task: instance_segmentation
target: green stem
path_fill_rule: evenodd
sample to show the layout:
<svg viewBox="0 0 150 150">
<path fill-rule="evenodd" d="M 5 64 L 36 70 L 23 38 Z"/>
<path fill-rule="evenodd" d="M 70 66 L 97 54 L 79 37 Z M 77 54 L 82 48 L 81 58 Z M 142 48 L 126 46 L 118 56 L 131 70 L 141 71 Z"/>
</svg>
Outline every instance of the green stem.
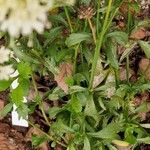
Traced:
<svg viewBox="0 0 150 150">
<path fill-rule="evenodd" d="M 71 22 L 68 11 L 66 7 L 64 7 L 65 12 L 67 19 L 70 29 L 71 33 L 73 32 L 73 28 L 72 27 Z"/>
<path fill-rule="evenodd" d="M 44 108 L 42 102 L 40 102 L 39 107 L 41 110 L 43 116 L 47 124 L 47 125 L 51 126 L 49 121 L 45 113 Z M 32 80 L 33 84 L 36 94 L 36 95 L 40 95 L 39 94 L 35 80 L 33 74 L 32 76 Z"/>
<path fill-rule="evenodd" d="M 97 6 L 98 4 L 97 8 L 97 12 L 96 23 L 96 31 L 98 37 L 99 29 L 98 31 L 99 27 L 99 21 L 100 15 L 98 9 L 99 11 L 100 5 L 100 0 L 98 0 L 97 4 L 98 2 Z"/>
<path fill-rule="evenodd" d="M 100 36 L 97 44 L 95 50 L 94 57 L 92 65 L 91 75 L 90 80 L 89 89 L 92 89 L 93 82 L 96 69 L 97 63 L 99 57 L 99 53 L 101 48 L 104 36 L 106 32 L 107 22 L 108 22 L 109 14 L 111 9 L 112 1 L 114 0 L 109 0 L 108 8 L 107 11 L 104 22 Z"/>
<path fill-rule="evenodd" d="M 130 66 L 129 61 L 129 55 L 127 55 L 126 58 L 126 78 L 129 85 L 129 68 L 130 70 L 129 64 Z M 127 27 L 127 31 L 128 35 L 130 31 L 131 19 L 131 15 L 129 10 L 130 8 L 129 4 L 128 5 L 128 14 Z M 129 0 L 128 2 L 129 3 Z"/>
<path fill-rule="evenodd" d="M 129 55 L 127 55 L 126 60 L 126 77 L 128 84 L 129 82 Z"/>
<path fill-rule="evenodd" d="M 75 48 L 74 63 L 73 69 L 73 73 L 77 72 L 76 71 L 76 69 L 77 61 L 78 51 L 80 44 L 78 44 Z"/>
<path fill-rule="evenodd" d="M 66 145 L 59 141 L 55 141 L 55 139 L 51 136 L 45 132 L 43 131 L 38 127 L 29 121 L 28 122 L 29 124 L 36 129 L 40 131 L 40 133 L 45 134 L 43 135 L 47 136 L 50 141 L 54 141 L 58 144 L 64 147 L 68 147 Z"/>
</svg>

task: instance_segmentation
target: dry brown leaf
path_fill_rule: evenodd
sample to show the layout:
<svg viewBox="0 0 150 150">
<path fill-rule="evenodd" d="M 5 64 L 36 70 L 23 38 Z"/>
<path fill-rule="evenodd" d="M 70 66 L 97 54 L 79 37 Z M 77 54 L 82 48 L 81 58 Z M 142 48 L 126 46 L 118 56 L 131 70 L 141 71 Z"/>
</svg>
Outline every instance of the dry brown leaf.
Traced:
<svg viewBox="0 0 150 150">
<path fill-rule="evenodd" d="M 123 16 L 127 17 L 128 11 L 133 15 L 135 14 L 135 11 L 134 8 L 130 7 L 130 8 L 128 8 L 128 1 L 124 1 L 120 7 L 119 10 Z M 135 0 L 130 0 L 130 3 L 134 3 Z M 128 10 L 129 9 L 129 10 Z"/>
<path fill-rule="evenodd" d="M 126 69 L 123 67 L 121 67 L 120 70 L 120 80 L 122 81 L 126 80 L 126 76 L 127 78 L 126 73 Z M 134 76 L 134 71 L 130 69 L 129 72 L 129 79 L 133 74 Z"/>
<path fill-rule="evenodd" d="M 143 28 L 139 28 L 139 29 L 132 32 L 130 36 L 130 39 L 139 40 L 140 40 L 148 36 L 149 36 L 150 32 L 147 31 Z"/>
<path fill-rule="evenodd" d="M 56 76 L 55 74 L 55 81 L 57 81 L 58 86 L 62 89 L 63 89 L 66 94 L 68 91 L 68 86 L 65 82 L 65 78 L 71 76 L 73 71 L 73 67 L 72 64 L 68 63 L 63 63 L 61 64 L 60 64 L 59 68 L 59 72 Z"/>
<path fill-rule="evenodd" d="M 150 79 L 150 59 L 145 58 L 141 59 L 141 61 L 139 62 L 139 66 L 140 72 L 142 72 L 144 75 L 146 79 Z"/>
<path fill-rule="evenodd" d="M 26 135 L 26 139 L 27 141 L 31 141 L 32 137 L 32 135 L 43 136 L 43 133 L 39 132 L 41 131 L 37 129 L 32 127 L 32 128 L 29 129 Z M 42 150 L 48 150 L 48 144 L 46 140 L 44 143 L 43 141 L 43 143 L 39 145 L 39 149 Z"/>
</svg>

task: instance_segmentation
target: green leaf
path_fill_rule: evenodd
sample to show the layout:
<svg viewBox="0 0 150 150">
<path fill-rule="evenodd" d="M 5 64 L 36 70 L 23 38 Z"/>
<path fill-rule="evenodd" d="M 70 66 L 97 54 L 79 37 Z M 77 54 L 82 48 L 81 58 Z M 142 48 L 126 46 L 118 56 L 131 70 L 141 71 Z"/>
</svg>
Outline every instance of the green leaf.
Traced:
<svg viewBox="0 0 150 150">
<path fill-rule="evenodd" d="M 34 63 L 35 64 L 39 64 L 39 61 L 38 61 L 32 57 L 26 54 L 24 54 L 26 53 L 22 51 L 22 48 L 16 47 L 15 48 L 14 46 L 13 51 L 17 57 L 18 58 L 21 60 L 28 62 Z"/>
<path fill-rule="evenodd" d="M 76 150 L 73 144 L 72 143 L 68 146 L 67 150 Z"/>
<path fill-rule="evenodd" d="M 115 44 L 116 43 L 111 42 L 107 45 L 106 52 L 107 58 L 109 63 L 113 68 L 118 69 L 119 67 L 118 63 L 117 58 L 116 52 L 117 48 Z"/>
<path fill-rule="evenodd" d="M 81 103 L 77 97 L 73 95 L 69 104 L 69 110 L 72 112 L 78 113 L 82 111 L 82 107 Z"/>
<path fill-rule="evenodd" d="M 0 80 L 0 92 L 5 90 L 10 87 L 10 86 L 12 82 L 12 80 L 7 80 L 9 81 L 5 80 Z"/>
<path fill-rule="evenodd" d="M 148 112 L 150 108 L 150 104 L 147 102 L 142 103 L 139 107 L 138 106 L 135 110 L 136 113 L 141 112 Z"/>
<path fill-rule="evenodd" d="M 53 108 L 49 108 L 48 113 L 50 117 L 51 118 L 55 118 L 57 114 L 61 112 L 62 110 L 62 108 L 56 107 L 51 107 Z"/>
<path fill-rule="evenodd" d="M 98 121 L 98 113 L 96 109 L 95 102 L 94 104 L 93 96 L 92 95 L 88 95 L 90 96 L 86 99 L 88 99 L 86 105 L 84 112 L 85 116 L 89 116 L 93 118 L 93 120 L 94 118 L 97 123 Z"/>
<path fill-rule="evenodd" d="M 29 63 L 24 62 L 20 62 L 17 67 L 19 74 L 22 78 L 24 78 L 28 79 L 31 74 L 31 68 L 29 64 Z"/>
<path fill-rule="evenodd" d="M 2 118 L 6 116 L 12 109 L 13 105 L 14 104 L 10 103 L 8 104 L 1 110 L 0 111 L 0 117 L 2 117 Z"/>
<path fill-rule="evenodd" d="M 69 47 L 73 46 L 80 43 L 80 42 L 90 40 L 91 36 L 90 34 L 86 33 L 72 33 L 66 40 L 66 45 Z"/>
<path fill-rule="evenodd" d="M 145 53 L 146 57 L 150 59 L 150 44 L 147 40 L 147 42 L 143 41 L 140 41 L 138 42 L 142 49 Z"/>
<path fill-rule="evenodd" d="M 150 137 L 147 137 L 138 139 L 136 140 L 141 143 L 150 144 Z"/>
<path fill-rule="evenodd" d="M 36 146 L 37 147 L 45 141 L 47 140 L 47 137 L 45 136 L 41 136 L 33 135 L 32 138 L 32 142 L 33 146 Z"/>
<path fill-rule="evenodd" d="M 145 19 L 139 22 L 138 23 L 137 27 L 150 27 L 150 19 Z"/>
<path fill-rule="evenodd" d="M 106 126 L 106 127 L 99 131 L 94 133 L 88 133 L 88 135 L 89 135 L 96 138 L 109 139 L 115 139 L 117 137 L 117 133 L 121 131 L 122 129 L 122 124 L 120 123 L 111 123 Z"/>
<path fill-rule="evenodd" d="M 59 98 L 58 94 L 53 93 L 49 95 L 48 98 L 52 101 L 58 100 Z"/>
<path fill-rule="evenodd" d="M 44 46 L 42 47 L 45 47 L 51 43 L 51 41 L 52 43 L 54 39 L 55 41 L 55 38 L 59 35 L 62 30 L 62 27 L 57 27 L 52 29 L 48 32 L 47 33 L 46 39 L 47 38 L 45 42 L 44 41 Z"/>
<path fill-rule="evenodd" d="M 83 150 L 91 150 L 90 142 L 88 138 L 86 136 L 84 139 L 84 146 Z"/>
<path fill-rule="evenodd" d="M 74 130 L 66 125 L 66 124 L 63 123 L 62 120 L 59 119 L 58 121 L 53 123 L 51 127 L 51 129 L 56 135 L 61 136 L 65 133 L 74 133 Z"/>
<path fill-rule="evenodd" d="M 116 40 L 116 42 L 120 44 L 120 45 L 124 45 L 125 46 L 126 45 L 128 41 L 128 37 L 127 33 L 119 31 L 117 31 L 107 34 L 106 38 L 107 37 L 111 37 Z"/>
<path fill-rule="evenodd" d="M 54 75 L 59 73 L 59 69 L 57 68 L 55 63 L 54 63 L 52 59 L 50 60 L 47 58 L 45 58 L 45 66 L 48 70 L 54 74 Z"/>
<path fill-rule="evenodd" d="M 108 143 L 107 146 L 109 149 L 110 150 L 118 150 L 116 147 Z"/>
<path fill-rule="evenodd" d="M 69 93 L 72 94 L 78 92 L 82 92 L 87 90 L 87 89 L 77 85 L 73 86 L 72 85 L 69 89 Z"/>
<path fill-rule="evenodd" d="M 28 108 L 27 104 L 23 103 L 20 105 L 19 106 L 17 109 L 17 111 L 19 115 L 19 117 L 21 117 L 25 119 L 27 119 L 28 112 L 30 111 Z"/>
<path fill-rule="evenodd" d="M 13 102 L 14 103 L 18 106 L 22 104 L 23 102 L 23 98 L 24 94 L 23 96 L 23 90 L 21 86 L 19 85 L 16 89 L 12 90 L 11 94 L 11 98 Z"/>
</svg>

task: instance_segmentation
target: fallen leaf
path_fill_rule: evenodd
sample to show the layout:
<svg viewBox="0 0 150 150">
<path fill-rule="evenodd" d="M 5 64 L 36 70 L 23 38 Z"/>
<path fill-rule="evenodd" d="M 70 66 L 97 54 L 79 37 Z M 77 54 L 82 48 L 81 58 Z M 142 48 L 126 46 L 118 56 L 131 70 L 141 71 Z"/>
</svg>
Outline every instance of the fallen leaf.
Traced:
<svg viewBox="0 0 150 150">
<path fill-rule="evenodd" d="M 150 32 L 143 28 L 140 28 L 136 30 L 131 33 L 130 38 L 130 39 L 139 40 L 140 40 L 150 35 Z"/>
<path fill-rule="evenodd" d="M 120 80 L 122 81 L 126 80 L 127 75 L 126 74 L 126 69 L 122 67 L 120 69 Z M 134 76 L 134 71 L 130 69 L 129 72 L 129 79 L 133 74 Z"/>
<path fill-rule="evenodd" d="M 129 6 L 127 1 L 124 1 L 121 5 L 119 9 L 119 10 L 123 16 L 127 17 L 128 12 L 130 12 L 133 16 L 135 13 L 135 12 L 134 8 L 130 7 L 127 6 Z M 136 1 L 133 0 L 129 0 L 130 4 L 132 4 Z"/>
<path fill-rule="evenodd" d="M 94 76 L 93 84 L 93 88 L 96 88 L 105 78 L 107 74 L 107 73 L 108 72 L 104 71 L 102 72 L 98 75 Z"/>
<path fill-rule="evenodd" d="M 144 76 L 146 79 L 150 79 L 150 59 L 144 58 L 143 57 L 139 63 L 139 67 L 140 71 Z"/>
<path fill-rule="evenodd" d="M 65 81 L 66 77 L 67 77 L 71 76 L 73 71 L 73 67 L 72 64 L 68 63 L 63 63 L 59 65 L 59 72 L 56 76 L 55 74 L 55 81 L 57 81 L 58 86 L 62 89 L 63 89 L 66 94 L 68 91 L 68 86 Z"/>
</svg>

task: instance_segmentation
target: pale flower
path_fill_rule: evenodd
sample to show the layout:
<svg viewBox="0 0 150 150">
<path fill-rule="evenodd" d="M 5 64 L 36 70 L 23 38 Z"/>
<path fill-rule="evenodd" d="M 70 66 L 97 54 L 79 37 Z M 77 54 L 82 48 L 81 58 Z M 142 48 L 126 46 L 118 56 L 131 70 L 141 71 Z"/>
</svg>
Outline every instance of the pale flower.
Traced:
<svg viewBox="0 0 150 150">
<path fill-rule="evenodd" d="M 10 1 L 12 0 L 0 0 L 0 21 L 3 21 L 5 18 L 9 10 L 11 5 L 9 4 L 11 4 Z"/>
<path fill-rule="evenodd" d="M 5 66 L 0 66 L 0 80 L 7 80 L 11 77 L 9 76 L 14 72 L 14 68 L 13 70 L 12 65 L 9 65 Z"/>
<path fill-rule="evenodd" d="M 11 53 L 11 51 L 3 46 L 0 48 L 0 64 L 4 63 L 5 62 L 9 61 L 9 57 Z"/>
<path fill-rule="evenodd" d="M 10 12 L 5 20 L 1 22 L 1 30 L 4 31 L 8 31 L 11 36 L 15 37 L 19 35 L 20 33 L 24 35 L 28 35 L 32 33 L 33 30 L 35 30 L 39 33 L 41 33 L 44 31 L 45 25 L 47 21 L 47 8 L 45 5 L 41 5 L 39 0 L 16 0 L 12 2 L 14 3 L 13 4 L 10 8 Z M 0 12 L 1 14 L 1 9 Z"/>
</svg>

